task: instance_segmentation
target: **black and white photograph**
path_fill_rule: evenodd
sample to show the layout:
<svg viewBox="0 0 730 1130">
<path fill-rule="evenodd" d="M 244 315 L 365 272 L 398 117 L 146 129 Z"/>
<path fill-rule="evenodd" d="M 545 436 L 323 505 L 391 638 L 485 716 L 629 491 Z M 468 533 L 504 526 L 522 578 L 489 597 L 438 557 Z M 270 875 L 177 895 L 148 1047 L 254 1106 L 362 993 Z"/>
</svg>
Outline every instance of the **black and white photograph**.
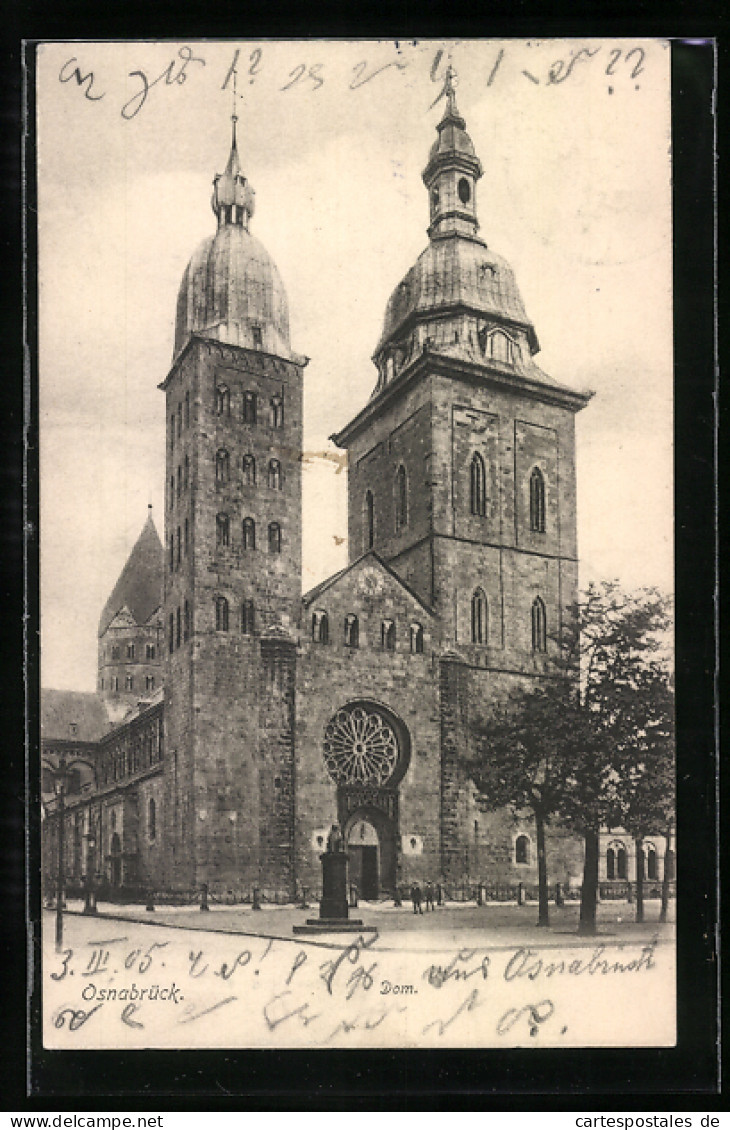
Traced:
<svg viewBox="0 0 730 1130">
<path fill-rule="evenodd" d="M 675 800 L 672 173 L 670 42 L 660 39 L 68 41 L 38 44 L 35 73 L 40 491 L 42 1043 L 45 1049 L 670 1048 L 677 1042 L 676 879 L 682 864 Z"/>
</svg>

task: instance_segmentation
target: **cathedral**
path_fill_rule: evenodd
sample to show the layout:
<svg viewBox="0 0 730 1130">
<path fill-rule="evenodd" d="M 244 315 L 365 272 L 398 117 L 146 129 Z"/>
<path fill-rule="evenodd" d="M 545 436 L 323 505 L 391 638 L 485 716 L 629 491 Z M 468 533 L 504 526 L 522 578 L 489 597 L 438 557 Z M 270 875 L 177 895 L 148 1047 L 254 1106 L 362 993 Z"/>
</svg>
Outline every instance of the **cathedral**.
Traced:
<svg viewBox="0 0 730 1130">
<path fill-rule="evenodd" d="M 206 886 L 213 897 L 291 899 L 320 886 L 320 855 L 332 823 L 340 823 L 349 858 L 349 878 L 364 898 L 388 897 L 414 880 L 440 882 L 449 891 L 537 882 L 535 839 L 531 819 L 481 812 L 459 759 L 494 702 L 546 672 L 554 641 L 577 591 L 575 417 L 591 396 L 562 385 L 537 366 L 539 344 L 509 264 L 488 245 L 478 223 L 477 186 L 483 170 L 448 79 L 444 109 L 424 170 L 429 243 L 389 298 L 373 358 L 376 373 L 372 396 L 331 439 L 347 455 L 349 565 L 308 592 L 301 593 L 303 404 L 307 362 L 290 341 L 287 295 L 277 267 L 254 233 L 255 194 L 239 161 L 235 116 L 229 162 L 213 182 L 214 232 L 192 253 L 178 292 L 172 366 L 160 385 L 166 401 L 166 493 L 164 543 L 150 515 L 100 618 L 97 693 L 42 692 L 43 793 L 46 803 L 44 871 L 51 882 L 58 850 L 58 803 L 50 795 L 65 765 L 63 853 L 69 888 L 91 875 L 112 895 L 148 891 L 188 896 Z M 581 843 L 554 830 L 548 844 L 550 881 L 581 882 Z"/>
</svg>

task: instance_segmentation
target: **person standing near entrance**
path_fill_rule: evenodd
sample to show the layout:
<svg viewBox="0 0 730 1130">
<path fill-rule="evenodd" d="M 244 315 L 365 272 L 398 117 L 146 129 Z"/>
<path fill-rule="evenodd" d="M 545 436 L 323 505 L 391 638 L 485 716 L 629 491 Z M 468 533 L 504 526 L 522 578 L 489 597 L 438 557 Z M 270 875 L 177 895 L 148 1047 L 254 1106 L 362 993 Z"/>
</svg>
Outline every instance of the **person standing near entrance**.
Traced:
<svg viewBox="0 0 730 1130">
<path fill-rule="evenodd" d="M 425 896 L 426 910 L 434 911 L 435 907 L 434 902 L 434 889 L 432 884 L 429 880 L 425 886 Z"/>
<path fill-rule="evenodd" d="M 418 883 L 414 882 L 411 888 L 411 898 L 413 905 L 413 910 L 414 914 L 423 914 L 422 903 L 422 894 L 421 889 Z"/>
</svg>

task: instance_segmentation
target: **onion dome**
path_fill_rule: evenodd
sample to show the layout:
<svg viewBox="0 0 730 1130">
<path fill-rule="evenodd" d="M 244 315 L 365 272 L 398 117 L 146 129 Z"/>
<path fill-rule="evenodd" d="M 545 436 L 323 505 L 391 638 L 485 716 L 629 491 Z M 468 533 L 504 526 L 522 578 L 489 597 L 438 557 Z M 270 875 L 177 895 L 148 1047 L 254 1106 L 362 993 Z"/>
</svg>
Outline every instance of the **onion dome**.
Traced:
<svg viewBox="0 0 730 1130">
<path fill-rule="evenodd" d="M 198 334 L 241 347 L 261 349 L 279 356 L 290 357 L 288 300 L 279 272 L 265 248 L 248 230 L 254 211 L 255 193 L 241 169 L 236 137 L 236 119 L 234 114 L 231 152 L 224 173 L 214 177 L 211 205 L 217 219 L 217 232 L 201 243 L 193 254 L 184 273 L 178 295 L 175 334 L 174 357 L 178 356 L 192 335 Z"/>
<path fill-rule="evenodd" d="M 538 338 L 525 310 L 512 269 L 505 259 L 493 252 L 479 233 L 476 203 L 476 186 L 483 170 L 456 103 L 453 71 L 450 67 L 445 84 L 446 106 L 422 177 L 429 195 L 430 223 L 428 228 L 429 244 L 387 301 L 382 333 L 373 357 L 381 376 L 375 393 L 400 369 L 424 349 L 462 353 L 468 360 L 484 360 L 488 338 L 498 327 L 511 337 L 508 347 L 516 364 L 525 363 L 539 350 Z"/>
</svg>

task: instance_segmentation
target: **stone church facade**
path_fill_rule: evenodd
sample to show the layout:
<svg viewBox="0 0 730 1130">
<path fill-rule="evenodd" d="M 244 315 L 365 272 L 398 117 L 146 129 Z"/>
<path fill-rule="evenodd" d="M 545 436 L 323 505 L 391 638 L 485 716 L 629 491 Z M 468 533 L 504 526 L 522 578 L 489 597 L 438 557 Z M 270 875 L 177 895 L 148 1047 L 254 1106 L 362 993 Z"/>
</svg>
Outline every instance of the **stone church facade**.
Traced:
<svg viewBox="0 0 730 1130">
<path fill-rule="evenodd" d="M 476 203 L 481 167 L 451 86 L 423 176 L 429 208 L 428 246 L 390 297 L 373 360 L 378 374 L 371 399 L 332 439 L 347 454 L 349 564 L 306 594 L 301 592 L 303 403 L 307 359 L 291 347 L 286 293 L 276 266 L 251 230 L 255 195 L 241 168 L 235 134 L 226 170 L 213 181 L 214 232 L 192 255 L 179 291 L 172 367 L 160 386 L 166 398 L 166 504 L 164 544 L 150 516 L 99 621 L 99 684 L 95 695 L 44 694 L 42 734 L 47 793 L 60 758 L 77 773 L 67 790 L 66 869 L 72 883 L 91 871 L 108 888 L 189 893 L 206 884 L 213 894 L 247 897 L 256 886 L 267 896 L 291 898 L 320 884 L 319 856 L 333 821 L 341 823 L 349 854 L 350 879 L 365 898 L 387 896 L 417 877 L 455 890 L 479 882 L 494 887 L 536 882 L 535 836 L 529 819 L 481 812 L 458 761 L 490 707 L 517 685 L 543 677 L 577 584 L 575 417 L 590 397 L 560 384 L 537 366 L 538 340 L 509 266 L 480 236 Z M 581 844 L 555 830 L 548 840 L 550 881 L 579 881 Z M 52 874 L 57 830 L 48 819 L 44 867 Z"/>
</svg>

